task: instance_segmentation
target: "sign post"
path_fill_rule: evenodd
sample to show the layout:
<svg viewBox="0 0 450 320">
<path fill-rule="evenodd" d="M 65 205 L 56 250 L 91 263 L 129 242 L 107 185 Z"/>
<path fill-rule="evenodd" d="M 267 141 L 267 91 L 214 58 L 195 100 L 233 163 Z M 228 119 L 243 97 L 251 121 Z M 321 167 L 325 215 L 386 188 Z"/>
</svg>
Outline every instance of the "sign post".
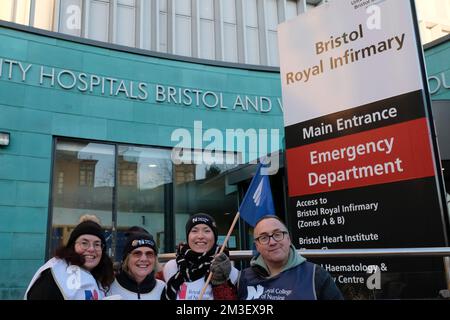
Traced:
<svg viewBox="0 0 450 320">
<path fill-rule="evenodd" d="M 422 53 L 415 23 L 414 2 L 405 0 L 366 1 L 344 0 L 325 4 L 279 26 L 280 67 L 283 95 L 289 203 L 289 221 L 294 245 L 299 248 L 378 248 L 447 246 L 448 242 L 448 214 L 444 200 L 445 192 L 436 144 Z M 324 261 L 323 266 L 336 274 L 336 282 L 343 288 L 359 284 L 366 298 L 368 289 L 372 294 L 387 298 L 435 296 L 445 283 L 441 259 L 426 259 L 398 258 L 355 261 Z M 376 271 L 380 272 L 380 286 L 370 284 Z"/>
</svg>

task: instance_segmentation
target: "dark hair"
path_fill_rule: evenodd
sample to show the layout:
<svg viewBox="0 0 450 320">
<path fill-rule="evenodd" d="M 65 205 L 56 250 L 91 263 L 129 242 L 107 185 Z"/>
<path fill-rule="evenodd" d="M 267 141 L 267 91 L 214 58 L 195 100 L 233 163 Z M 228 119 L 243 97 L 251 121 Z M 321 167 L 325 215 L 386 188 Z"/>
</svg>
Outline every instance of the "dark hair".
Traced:
<svg viewBox="0 0 450 320">
<path fill-rule="evenodd" d="M 112 260 L 110 258 L 106 253 L 106 252 L 105 248 L 102 252 L 102 256 L 100 261 L 98 265 L 91 271 L 91 273 L 97 281 L 99 281 L 103 288 L 107 290 L 109 290 L 111 284 L 113 283 L 114 279 L 114 273 Z"/>
<path fill-rule="evenodd" d="M 275 215 L 265 215 L 263 216 L 257 220 L 257 221 L 254 227 L 256 228 L 256 227 L 262 220 L 271 219 L 275 219 L 279 221 L 286 229 L 287 231 L 287 227 L 286 225 L 281 219 L 281 218 Z"/>
<path fill-rule="evenodd" d="M 85 263 L 85 258 L 75 251 L 75 241 L 82 235 L 87 234 L 96 236 L 102 241 L 102 256 L 97 266 L 93 268 L 90 272 L 95 279 L 100 283 L 103 288 L 107 291 L 114 280 L 114 271 L 112 261 L 106 253 L 106 241 L 103 229 L 98 222 L 90 219 L 80 222 L 71 233 L 67 244 L 57 249 L 55 256 L 66 261 L 68 264 L 75 265 L 82 267 Z"/>
<path fill-rule="evenodd" d="M 102 255 L 99 264 L 94 268 L 90 272 L 93 276 L 101 285 L 106 291 L 109 290 L 110 286 L 114 280 L 114 273 L 112 260 L 110 258 L 106 253 L 106 249 L 105 246 L 102 250 Z M 69 246 L 61 246 L 56 250 L 55 255 L 57 258 L 64 259 L 68 264 L 72 265 L 76 265 L 82 267 L 85 262 L 85 258 L 81 255 L 76 252 L 73 245 Z"/>
</svg>

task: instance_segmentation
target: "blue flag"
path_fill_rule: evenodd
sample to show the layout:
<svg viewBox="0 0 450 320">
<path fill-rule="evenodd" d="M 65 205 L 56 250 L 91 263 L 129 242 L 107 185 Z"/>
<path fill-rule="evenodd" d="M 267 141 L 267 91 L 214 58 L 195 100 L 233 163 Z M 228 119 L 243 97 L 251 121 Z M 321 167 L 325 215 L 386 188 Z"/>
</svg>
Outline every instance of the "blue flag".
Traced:
<svg viewBox="0 0 450 320">
<path fill-rule="evenodd" d="M 242 203 L 239 208 L 240 216 L 249 224 L 254 227 L 260 218 L 266 215 L 275 215 L 275 211 L 273 201 L 269 179 L 268 175 L 261 175 L 261 169 L 263 165 L 260 163 L 247 191 L 245 195 Z"/>
</svg>

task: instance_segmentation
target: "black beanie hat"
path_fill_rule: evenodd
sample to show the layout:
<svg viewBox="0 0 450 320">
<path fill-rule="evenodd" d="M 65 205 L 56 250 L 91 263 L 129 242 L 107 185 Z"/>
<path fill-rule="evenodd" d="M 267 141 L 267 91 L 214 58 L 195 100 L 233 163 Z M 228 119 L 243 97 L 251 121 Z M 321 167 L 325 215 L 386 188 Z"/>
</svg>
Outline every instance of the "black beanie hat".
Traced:
<svg viewBox="0 0 450 320">
<path fill-rule="evenodd" d="M 152 249 L 156 253 L 154 254 L 158 254 L 158 249 L 152 235 L 148 233 L 131 233 L 127 239 L 127 240 L 124 247 L 122 256 L 122 260 L 124 260 L 129 253 L 135 249 L 141 247 L 148 247 Z"/>
<path fill-rule="evenodd" d="M 186 231 L 186 239 L 188 239 L 188 236 L 191 230 L 195 225 L 202 224 L 208 225 L 212 230 L 214 234 L 215 239 L 215 243 L 217 243 L 218 237 L 218 232 L 215 220 L 209 215 L 204 213 L 199 213 L 190 217 L 187 222 L 185 227 Z"/>
<path fill-rule="evenodd" d="M 137 233 L 141 233 L 150 234 L 145 228 L 138 226 L 131 226 L 125 233 L 125 237 L 127 238 L 133 234 Z"/>
<path fill-rule="evenodd" d="M 70 236 L 67 245 L 67 247 L 74 246 L 74 244 L 78 237 L 85 234 L 97 236 L 101 241 L 104 247 L 106 246 L 106 242 L 105 238 L 104 233 L 100 225 L 93 221 L 89 220 L 80 223 L 75 227 Z"/>
</svg>

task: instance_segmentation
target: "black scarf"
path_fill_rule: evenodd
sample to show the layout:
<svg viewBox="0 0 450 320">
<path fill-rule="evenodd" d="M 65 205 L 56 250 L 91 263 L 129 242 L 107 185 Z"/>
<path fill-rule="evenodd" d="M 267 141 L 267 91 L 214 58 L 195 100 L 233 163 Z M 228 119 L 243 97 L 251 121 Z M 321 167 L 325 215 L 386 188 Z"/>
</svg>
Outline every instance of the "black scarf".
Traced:
<svg viewBox="0 0 450 320">
<path fill-rule="evenodd" d="M 148 293 L 152 291 L 156 285 L 155 272 L 153 271 L 139 284 L 126 272 L 122 270 L 116 278 L 120 285 L 124 288 L 132 292 L 139 294 L 144 294 Z"/>
<path fill-rule="evenodd" d="M 185 282 L 193 282 L 203 277 L 208 278 L 210 266 L 217 250 L 217 245 L 214 245 L 208 252 L 202 253 L 196 253 L 186 244 L 178 246 L 176 257 L 176 261 L 178 269 L 177 273 L 168 280 L 165 292 L 165 298 L 168 300 L 175 300 L 180 287 Z"/>
</svg>

